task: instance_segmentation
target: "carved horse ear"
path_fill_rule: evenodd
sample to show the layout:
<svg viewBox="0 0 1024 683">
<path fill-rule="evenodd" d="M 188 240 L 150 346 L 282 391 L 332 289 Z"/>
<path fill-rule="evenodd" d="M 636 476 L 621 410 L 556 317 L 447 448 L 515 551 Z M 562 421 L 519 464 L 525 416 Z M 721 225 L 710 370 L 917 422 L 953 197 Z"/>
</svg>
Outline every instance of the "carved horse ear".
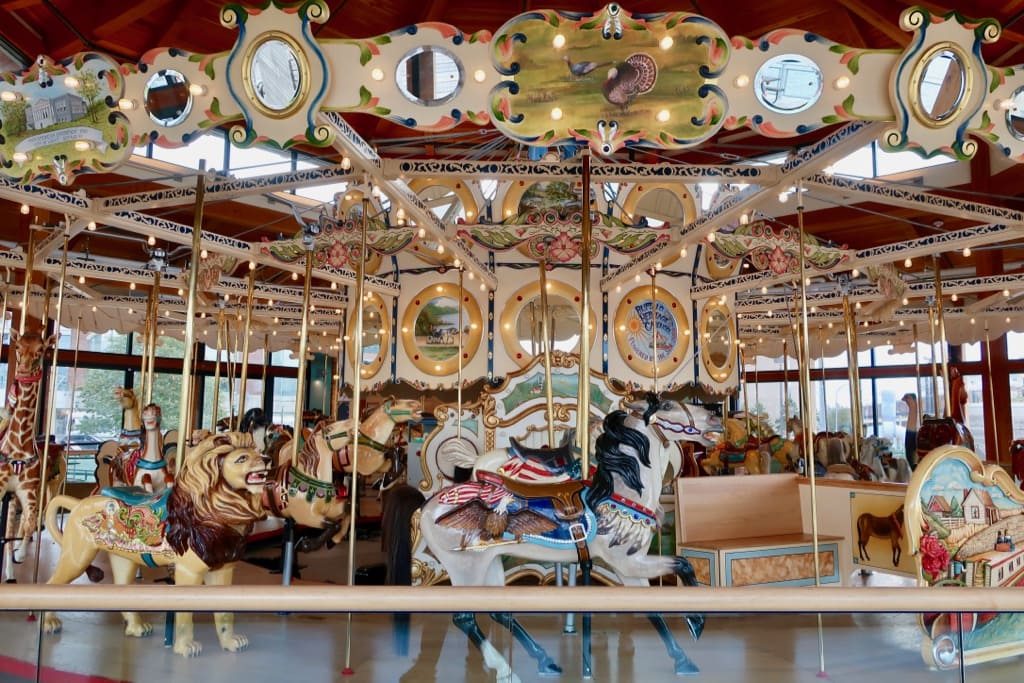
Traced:
<svg viewBox="0 0 1024 683">
<path fill-rule="evenodd" d="M 12 345 L 17 343 L 20 338 L 20 334 L 12 327 L 9 334 L 10 338 L 10 342 Z"/>
<path fill-rule="evenodd" d="M 53 334 L 45 340 L 44 344 L 44 348 L 48 351 L 56 348 L 58 342 L 59 336 L 58 334 Z"/>
</svg>

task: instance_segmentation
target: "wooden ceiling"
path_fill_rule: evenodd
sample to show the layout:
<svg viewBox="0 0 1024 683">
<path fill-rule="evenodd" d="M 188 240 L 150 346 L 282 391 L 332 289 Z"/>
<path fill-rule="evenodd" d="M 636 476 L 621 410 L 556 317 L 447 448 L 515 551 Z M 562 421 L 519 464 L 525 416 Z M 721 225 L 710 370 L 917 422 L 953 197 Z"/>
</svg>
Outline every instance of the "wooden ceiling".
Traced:
<svg viewBox="0 0 1024 683">
<path fill-rule="evenodd" d="M 235 32 L 220 25 L 219 14 L 224 2 L 207 0 L 0 0 L 0 44 L 12 58 L 27 61 L 42 53 L 57 60 L 84 50 L 102 51 L 123 62 L 135 61 L 150 48 L 171 46 L 197 53 L 226 52 L 235 43 Z M 639 14 L 681 9 L 703 15 L 718 23 L 728 35 L 756 38 L 776 28 L 793 27 L 815 32 L 850 47 L 899 48 L 911 38 L 897 26 L 901 11 L 918 4 L 940 14 L 956 9 L 970 17 L 993 17 L 1004 27 L 1001 40 L 982 49 L 987 64 L 1004 66 L 1024 63 L 1024 0 L 972 0 L 959 6 L 904 0 L 760 0 L 757 4 L 735 2 L 635 0 L 624 5 L 628 11 Z M 470 2 L 447 0 L 328 0 L 330 20 L 312 29 L 319 38 L 358 38 L 378 35 L 411 23 L 448 22 L 467 32 L 498 29 L 508 18 L 529 10 L 550 8 L 587 12 L 600 9 L 600 2 L 572 0 L 552 2 L 481 0 Z M 931 232 L 954 229 L 969 224 L 954 217 L 883 205 L 847 203 L 809 213 L 808 229 L 821 238 L 860 249 L 916 238 Z M 458 134 L 479 129 L 470 125 L 457 128 L 448 136 L 424 136 L 383 119 L 367 116 L 345 117 L 382 156 L 455 157 L 478 153 L 487 130 L 467 137 Z M 826 129 L 802 138 L 768 139 L 749 131 L 724 131 L 698 149 L 654 157 L 637 150 L 623 155 L 640 162 L 671 158 L 683 163 L 710 163 L 792 149 L 809 144 L 832 131 Z M 267 207 L 225 202 L 206 206 L 204 229 L 227 235 L 244 234 L 247 241 L 293 233 L 297 228 L 287 215 Z M 1014 208 L 1024 208 L 1024 170 L 1017 165 L 994 175 L 989 171 L 990 155 L 998 154 L 985 146 L 971 165 L 971 183 L 957 188 L 963 198 Z M 126 174 L 79 178 L 76 188 L 96 197 L 156 188 L 159 184 L 134 180 Z M 72 245 L 80 251 L 86 238 L 93 253 L 108 253 L 134 258 L 142 247 L 114 236 L 84 234 Z M 1017 270 L 1024 261 L 1024 250 L 1006 245 L 983 256 L 980 271 Z M 0 225 L 25 227 L 16 205 L 0 200 Z M 978 257 L 944 254 L 943 268 L 969 269 L 978 265 Z M 191 224 L 191 208 L 181 207 L 157 212 L 177 222 Z M 24 231 L 4 228 L 4 239 L 25 242 Z M 779 221 L 796 223 L 791 204 Z M 337 161 L 336 150 L 311 150 Z M 508 149 L 498 147 L 489 153 L 508 156 Z"/>
</svg>

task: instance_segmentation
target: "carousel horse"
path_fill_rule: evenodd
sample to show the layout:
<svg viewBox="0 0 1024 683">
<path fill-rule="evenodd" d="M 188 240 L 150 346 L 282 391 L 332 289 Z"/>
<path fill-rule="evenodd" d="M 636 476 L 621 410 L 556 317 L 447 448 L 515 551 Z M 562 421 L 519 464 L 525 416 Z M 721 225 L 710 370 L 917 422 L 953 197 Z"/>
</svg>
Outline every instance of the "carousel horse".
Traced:
<svg viewBox="0 0 1024 683">
<path fill-rule="evenodd" d="M 155 404 L 149 404 L 141 411 L 144 440 L 141 446 L 111 463 L 112 477 L 130 487 L 139 487 L 147 493 L 159 493 L 172 484 L 173 479 L 168 468 L 160 425 L 162 416 L 160 407 Z"/>
<path fill-rule="evenodd" d="M 770 473 L 789 472 L 796 472 L 799 458 L 799 448 L 795 442 L 776 434 L 763 441 L 761 446 L 762 450 L 766 450 L 770 458 L 769 463 Z"/>
<path fill-rule="evenodd" d="M 91 494 L 97 494 L 103 488 L 114 486 L 128 486 L 132 484 L 124 477 L 122 460 L 143 446 L 143 431 L 140 410 L 134 389 L 118 386 L 114 390 L 113 395 L 121 408 L 122 418 L 122 427 L 116 439 L 107 440 L 100 444 L 95 457 L 96 467 L 94 474 L 95 486 Z"/>
<path fill-rule="evenodd" d="M 574 430 L 569 430 L 558 447 L 534 449 L 522 445 L 513 438 L 509 446 L 478 454 L 470 442 L 460 439 L 453 439 L 441 445 L 438 452 L 439 460 L 451 466 L 472 469 L 474 473 L 481 471 L 496 472 L 509 477 L 526 481 L 561 481 L 580 478 L 579 461 L 573 448 Z M 655 418 L 651 428 L 655 436 L 655 447 L 665 450 L 670 473 L 681 472 L 685 450 L 682 442 L 691 442 L 707 448 L 717 443 L 716 435 L 723 430 L 719 418 L 703 407 L 662 399 L 650 392 L 641 400 L 626 403 L 625 408 Z M 592 444 L 600 434 L 601 424 L 596 422 L 591 431 Z"/>
<path fill-rule="evenodd" d="M 964 423 L 952 417 L 938 418 L 925 417 L 917 433 L 917 461 L 919 465 L 927 455 L 934 449 L 942 445 L 960 445 L 974 451 L 975 447 L 973 436 Z"/>
<path fill-rule="evenodd" d="M 792 416 L 787 420 L 786 429 L 794 435 L 793 441 L 797 449 L 797 472 L 805 474 L 803 451 L 804 451 L 804 430 L 801 418 L 797 416 Z M 827 471 L 824 462 L 815 458 L 813 459 L 815 476 L 822 477 L 827 476 Z"/>
<path fill-rule="evenodd" d="M 705 465 L 724 474 L 730 473 L 738 466 L 743 466 L 748 474 L 760 474 L 762 470 L 760 444 L 757 439 L 748 434 L 745 419 L 729 417 L 723 421 L 725 429 L 715 447 L 710 450 Z"/>
<path fill-rule="evenodd" d="M 37 444 L 35 429 L 40 383 L 42 377 L 44 355 L 56 344 L 56 337 L 44 338 L 40 333 L 30 332 L 20 335 L 12 329 L 9 340 L 14 349 L 14 373 L 5 405 L 7 416 L 0 437 L 0 495 L 14 493 L 21 510 L 20 530 L 13 536 L 7 528 L 13 522 L 14 508 L 9 509 L 10 520 L 0 520 L 7 538 L 15 538 L 13 561 L 6 564 L 6 580 L 13 581 L 13 563 L 21 563 L 26 555 L 27 547 L 37 526 L 40 506 L 39 496 L 44 452 Z M 54 452 L 47 449 L 45 458 Z"/>
<path fill-rule="evenodd" d="M 264 505 L 270 515 L 294 520 L 298 524 L 325 530 L 318 538 L 303 545 L 302 550 L 315 550 L 328 542 L 339 543 L 347 529 L 343 521 L 347 513 L 347 493 L 335 484 L 334 473 L 350 473 L 354 471 L 349 447 L 352 439 L 352 419 L 318 425 L 304 441 L 298 457 L 275 467 L 270 474 L 264 493 Z M 385 444 L 396 426 L 410 421 L 420 414 L 421 402 L 411 399 L 387 399 L 369 416 L 361 421 L 358 434 L 359 453 L 358 474 L 367 476 L 391 466 L 385 455 L 387 451 Z"/>
<path fill-rule="evenodd" d="M 273 439 L 272 420 L 270 416 L 266 414 L 262 408 L 254 407 L 245 411 L 239 424 L 239 431 L 251 434 L 258 448 L 266 455 L 268 448 Z"/>
<path fill-rule="evenodd" d="M 419 531 L 427 547 L 445 569 L 453 585 L 504 585 L 503 557 L 513 557 L 548 563 L 580 563 L 584 569 L 583 584 L 589 581 L 589 568 L 594 558 L 603 561 L 626 586 L 648 585 L 651 578 L 673 573 L 687 586 L 697 585 L 693 567 L 686 558 L 647 554 L 663 512 L 660 502 L 661 482 L 668 466 L 667 449 L 651 447 L 652 425 L 659 420 L 656 412 L 646 418 L 615 409 L 604 418 L 604 432 L 596 439 L 593 476 L 589 482 L 578 480 L 535 484 L 513 480 L 493 472 L 478 471 L 479 480 L 447 487 L 426 501 L 419 510 Z M 485 636 L 472 613 L 455 614 L 453 621 L 482 652 L 486 665 L 497 673 L 497 681 L 516 680 L 508 662 Z M 553 675 L 561 671 L 545 650 L 510 614 L 491 614 L 493 619 L 507 628 L 537 662 L 540 674 Z M 673 659 L 675 674 L 695 674 L 698 670 L 673 637 L 661 614 L 648 615 Z M 411 544 L 412 505 L 405 515 L 384 514 L 397 528 L 386 531 L 393 544 Z M 590 676 L 589 621 L 585 614 L 583 630 L 584 676 Z M 686 616 L 691 635 L 698 638 L 704 626 L 703 615 Z M 409 578 L 407 567 L 388 567 L 388 576 Z M 409 550 L 403 547 L 390 552 L 389 557 L 409 559 Z M 419 496 L 411 486 L 393 490 L 387 500 L 403 498 L 400 492 L 407 489 Z"/>
</svg>

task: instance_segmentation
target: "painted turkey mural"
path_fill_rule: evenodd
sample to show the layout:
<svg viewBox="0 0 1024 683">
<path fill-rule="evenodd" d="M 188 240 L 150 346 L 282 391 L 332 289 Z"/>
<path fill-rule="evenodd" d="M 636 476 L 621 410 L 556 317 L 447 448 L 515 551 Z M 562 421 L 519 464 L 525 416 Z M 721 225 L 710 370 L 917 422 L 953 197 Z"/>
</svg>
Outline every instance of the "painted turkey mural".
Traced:
<svg viewBox="0 0 1024 683">
<path fill-rule="evenodd" d="M 648 93 L 654 88 L 657 77 L 657 66 L 655 60 L 649 55 L 645 53 L 635 53 L 622 62 L 616 64 L 609 69 L 607 79 L 603 85 L 603 95 L 609 103 L 620 106 L 624 112 L 636 96 Z"/>
</svg>

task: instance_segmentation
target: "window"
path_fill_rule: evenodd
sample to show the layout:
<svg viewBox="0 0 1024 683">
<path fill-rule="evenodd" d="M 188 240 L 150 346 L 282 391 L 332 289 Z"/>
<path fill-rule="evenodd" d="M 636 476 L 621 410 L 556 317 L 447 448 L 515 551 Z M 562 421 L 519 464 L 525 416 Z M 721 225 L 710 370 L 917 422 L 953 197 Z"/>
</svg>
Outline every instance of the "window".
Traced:
<svg viewBox="0 0 1024 683">
<path fill-rule="evenodd" d="M 295 378 L 275 378 L 273 383 L 272 420 L 274 424 L 293 425 L 295 418 L 295 403 L 297 387 L 297 382 Z"/>
<path fill-rule="evenodd" d="M 123 370 L 59 367 L 57 371 L 56 389 L 53 401 L 52 420 L 50 430 L 58 442 L 66 442 L 70 435 L 88 435 L 91 441 L 101 442 L 107 439 L 116 437 L 122 426 L 122 411 L 113 393 L 114 388 L 125 383 L 125 374 Z"/>
</svg>

